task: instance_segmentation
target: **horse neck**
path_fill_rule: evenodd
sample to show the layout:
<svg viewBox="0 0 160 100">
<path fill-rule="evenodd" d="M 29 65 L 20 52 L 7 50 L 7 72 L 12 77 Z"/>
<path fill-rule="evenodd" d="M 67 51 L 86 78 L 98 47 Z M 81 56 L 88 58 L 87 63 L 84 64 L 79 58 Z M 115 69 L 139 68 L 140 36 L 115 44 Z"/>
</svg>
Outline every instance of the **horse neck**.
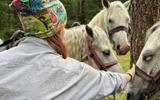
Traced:
<svg viewBox="0 0 160 100">
<path fill-rule="evenodd" d="M 104 9 L 99 12 L 95 17 L 93 17 L 93 19 L 89 22 L 89 25 L 90 27 L 94 27 L 95 25 L 99 27 L 105 31 L 105 27 L 106 25 L 105 24 L 104 14 L 106 13 L 106 10 Z M 106 15 L 107 15 L 107 14 Z M 106 16 L 107 17 L 107 16 Z"/>
<path fill-rule="evenodd" d="M 71 57 L 80 61 L 84 60 L 87 55 L 86 54 L 85 46 L 86 36 L 85 27 L 86 26 L 82 25 L 80 27 L 76 29 L 77 28 L 65 29 L 64 40 L 66 47 L 70 57 Z"/>
</svg>

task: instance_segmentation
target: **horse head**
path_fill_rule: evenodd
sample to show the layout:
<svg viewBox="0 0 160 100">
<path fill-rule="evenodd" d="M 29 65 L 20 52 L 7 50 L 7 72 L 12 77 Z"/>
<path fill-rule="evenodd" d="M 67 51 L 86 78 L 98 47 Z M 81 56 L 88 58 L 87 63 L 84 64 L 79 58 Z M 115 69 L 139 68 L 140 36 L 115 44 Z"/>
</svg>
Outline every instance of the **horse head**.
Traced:
<svg viewBox="0 0 160 100">
<path fill-rule="evenodd" d="M 68 29 L 65 30 L 64 38 L 67 50 L 69 52 L 69 56 L 83 62 L 89 63 L 88 64 L 97 69 L 100 69 L 97 64 L 93 56 L 91 58 L 90 56 L 87 52 L 88 46 L 91 51 L 92 54 L 91 55 L 96 53 L 96 57 L 95 58 L 99 57 L 99 61 L 97 58 L 96 60 L 98 60 L 98 64 L 100 61 L 100 64 L 104 65 L 111 64 L 112 64 L 114 65 L 108 69 L 107 70 L 118 72 L 122 72 L 122 71 L 121 67 L 119 63 L 113 64 L 113 62 L 118 60 L 116 58 L 116 57 L 113 52 L 111 48 L 109 39 L 105 32 L 100 28 L 97 26 L 95 26 L 92 28 L 87 25 L 83 25 L 79 26 Z M 88 40 L 89 38 L 89 43 L 87 42 Z M 89 59 L 90 58 L 92 59 Z"/>
<path fill-rule="evenodd" d="M 160 55 L 160 45 L 159 41 L 160 37 L 160 22 L 159 22 L 155 24 L 147 31 L 146 40 L 146 42 L 144 47 L 136 64 L 137 66 L 136 74 L 137 74 L 135 78 L 127 87 L 126 91 L 128 95 L 127 96 L 128 100 L 144 100 L 144 98 L 151 98 L 152 96 L 153 95 L 159 91 L 160 91 L 160 61 L 159 63 Z M 156 100 L 158 100 L 157 98 Z"/>
<path fill-rule="evenodd" d="M 128 52 L 130 48 L 127 37 L 127 33 L 129 29 L 130 19 L 130 17 L 128 11 L 130 4 L 130 0 L 125 2 L 124 5 L 122 2 L 118 1 L 110 2 L 107 0 L 100 0 L 102 1 L 103 9 L 92 19 L 93 20 L 89 23 L 91 27 L 92 26 L 96 25 L 102 28 L 109 35 L 110 39 L 113 42 L 114 46 L 115 51 L 116 49 L 117 54 L 123 55 L 127 53 Z"/>
<path fill-rule="evenodd" d="M 97 69 L 108 70 L 116 72 L 122 72 L 120 65 L 117 62 L 117 60 L 111 48 L 109 39 L 105 33 L 102 29 L 96 26 L 95 25 L 93 29 L 91 28 L 87 25 L 86 24 L 85 30 L 86 28 L 87 38 L 88 36 L 91 42 L 91 44 L 90 42 L 91 48 L 88 48 L 93 50 L 90 50 L 91 59 L 90 59 L 92 63 L 92 66 L 95 66 L 99 68 Z M 101 62 L 97 62 L 98 59 L 98 61 L 100 60 Z M 94 50 L 95 52 L 95 53 L 93 52 Z M 88 44 L 87 42 L 86 44 Z M 102 64 L 99 64 L 100 63 Z"/>
</svg>

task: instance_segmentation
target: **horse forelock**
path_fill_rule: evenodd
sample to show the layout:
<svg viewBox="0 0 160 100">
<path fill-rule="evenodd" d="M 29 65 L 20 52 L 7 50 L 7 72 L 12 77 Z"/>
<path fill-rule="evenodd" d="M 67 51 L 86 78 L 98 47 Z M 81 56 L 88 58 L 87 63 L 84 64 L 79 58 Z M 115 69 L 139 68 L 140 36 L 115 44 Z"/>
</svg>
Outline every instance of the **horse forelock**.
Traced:
<svg viewBox="0 0 160 100">
<path fill-rule="evenodd" d="M 114 7 L 118 7 L 122 9 L 126 9 L 124 5 L 121 1 L 113 1 L 115 2 L 111 2 L 110 4 L 111 8 L 113 6 Z"/>
<path fill-rule="evenodd" d="M 111 3 L 110 6 L 110 11 L 115 12 L 120 12 L 115 10 L 117 10 L 124 11 L 122 12 L 126 15 L 128 15 L 128 10 L 121 1 L 115 1 Z"/>
</svg>

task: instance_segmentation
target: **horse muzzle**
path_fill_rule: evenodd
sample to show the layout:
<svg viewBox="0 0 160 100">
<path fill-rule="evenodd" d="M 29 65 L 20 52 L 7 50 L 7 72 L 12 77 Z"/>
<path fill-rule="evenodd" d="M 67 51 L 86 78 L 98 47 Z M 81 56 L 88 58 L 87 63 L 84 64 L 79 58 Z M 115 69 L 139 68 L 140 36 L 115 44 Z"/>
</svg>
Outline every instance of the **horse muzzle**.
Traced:
<svg viewBox="0 0 160 100">
<path fill-rule="evenodd" d="M 126 55 L 130 49 L 130 46 L 127 44 L 120 44 L 122 45 L 117 45 L 115 48 L 117 54 L 120 55 Z"/>
</svg>

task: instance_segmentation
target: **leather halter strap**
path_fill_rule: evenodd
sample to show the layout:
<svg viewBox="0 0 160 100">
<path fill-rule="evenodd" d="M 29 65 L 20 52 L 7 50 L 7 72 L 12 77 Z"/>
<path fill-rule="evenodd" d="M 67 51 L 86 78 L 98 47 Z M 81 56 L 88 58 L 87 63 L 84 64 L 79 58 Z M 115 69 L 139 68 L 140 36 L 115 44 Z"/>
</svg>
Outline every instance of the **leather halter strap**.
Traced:
<svg viewBox="0 0 160 100">
<path fill-rule="evenodd" d="M 90 58 L 94 60 L 94 61 L 100 70 L 106 70 L 112 66 L 117 64 L 119 62 L 117 61 L 116 60 L 108 63 L 103 63 L 99 56 L 98 56 L 96 52 L 93 48 L 92 46 L 92 42 L 90 38 L 89 37 L 88 35 L 86 39 L 86 45 L 85 43 L 86 47 L 86 48 L 88 59 L 90 59 Z"/>
<path fill-rule="evenodd" d="M 149 75 L 145 72 L 142 70 L 136 65 L 136 74 L 143 79 L 148 82 L 154 82 L 159 80 L 160 78 L 160 71 L 156 74 L 158 75 L 153 76 L 155 77 Z"/>
<path fill-rule="evenodd" d="M 136 65 L 136 74 L 144 80 L 148 82 L 149 84 L 147 89 L 145 89 L 145 91 L 143 95 L 145 97 L 149 98 L 153 95 L 158 91 L 160 90 L 160 84 L 159 86 L 160 82 L 160 71 L 156 74 L 158 75 L 153 76 L 155 77 L 149 75 L 145 72 L 142 70 Z"/>
<path fill-rule="evenodd" d="M 128 30 L 129 29 L 124 26 L 119 26 L 117 27 L 116 27 L 110 30 L 108 28 L 108 33 L 110 37 L 117 32 L 122 31 L 123 31 L 127 32 Z"/>
</svg>

